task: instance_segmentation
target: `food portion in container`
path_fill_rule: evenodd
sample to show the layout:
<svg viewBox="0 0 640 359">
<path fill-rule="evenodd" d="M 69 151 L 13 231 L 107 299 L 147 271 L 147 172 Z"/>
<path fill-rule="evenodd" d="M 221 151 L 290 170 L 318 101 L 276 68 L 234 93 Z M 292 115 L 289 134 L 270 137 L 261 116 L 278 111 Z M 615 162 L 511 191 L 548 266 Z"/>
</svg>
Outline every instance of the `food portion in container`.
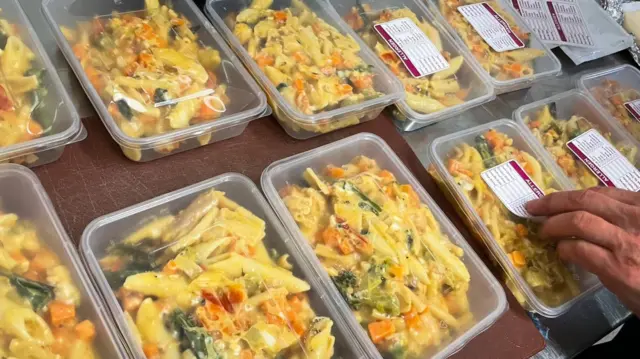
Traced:
<svg viewBox="0 0 640 359">
<path fill-rule="evenodd" d="M 238 40 L 287 102 L 306 116 L 364 102 L 382 95 L 374 86 L 374 74 L 370 66 L 359 56 L 360 46 L 354 39 L 330 25 L 318 16 L 300 0 L 291 0 L 290 6 L 279 8 L 272 8 L 272 0 L 254 0 L 250 6 L 236 14 L 232 12 L 226 20 Z"/>
<path fill-rule="evenodd" d="M 350 13 L 344 19 L 376 53 L 394 74 L 400 79 L 404 86 L 406 94 L 406 103 L 412 109 L 420 113 L 428 114 L 440 111 L 450 107 L 456 106 L 464 103 L 470 92 L 470 84 L 461 83 L 460 78 L 456 76 L 462 65 L 464 60 L 462 56 L 444 51 L 441 38 L 437 29 L 424 19 L 419 19 L 417 15 L 407 7 L 391 7 L 376 12 L 366 3 L 352 8 Z M 386 42 L 379 37 L 374 29 L 374 25 L 402 18 L 407 18 L 414 22 L 424 33 L 443 56 L 449 63 L 449 68 L 421 78 L 414 78 L 397 55 Z"/>
<path fill-rule="evenodd" d="M 108 108 L 108 112 L 123 133 L 132 138 L 151 137 L 217 119 L 224 113 L 231 100 L 226 94 L 228 85 L 217 81 L 216 72 L 221 71 L 221 57 L 219 51 L 203 44 L 196 34 L 196 29 L 185 16 L 176 12 L 169 6 L 159 4 L 158 0 L 145 0 L 145 11 L 117 13 L 78 23 L 75 29 L 62 26 L 61 31 L 72 46 L 73 52 L 81 64 L 89 80 Z M 161 152 L 167 153 L 177 149 L 181 143 L 175 142 L 156 148 Z"/>
<path fill-rule="evenodd" d="M 21 36 L 21 31 L 25 31 L 18 25 L 4 18 L 0 8 L 0 48 L 2 52 L 0 60 L 0 148 L 9 146 L 36 139 L 51 134 L 55 115 L 46 111 L 45 106 L 45 99 L 48 95 L 48 91 L 44 84 L 45 69 L 40 65 L 33 50 L 28 47 Z M 14 159 L 10 162 L 24 164 L 36 163 L 38 157 L 32 154 Z"/>
<path fill-rule="evenodd" d="M 13 213 L 0 212 L 0 319 L 0 357 L 15 358 L 62 358 L 85 359 L 100 358 L 93 345 L 96 332 L 94 324 L 90 321 L 82 318 L 78 311 L 82 301 L 80 291 L 73 282 L 69 268 L 62 264 L 58 256 L 45 245 L 35 225 Z"/>
<path fill-rule="evenodd" d="M 626 108 L 623 104 L 640 99 L 640 92 L 633 88 L 624 87 L 615 80 L 606 79 L 601 81 L 599 85 L 591 87 L 589 90 L 596 100 L 614 117 L 619 121 L 636 140 L 640 141 L 640 119 L 636 119 Z"/>
<path fill-rule="evenodd" d="M 331 334 L 333 323 L 329 318 L 316 316 L 306 293 L 311 289 L 309 284 L 293 275 L 287 254 L 281 255 L 268 251 L 263 242 L 266 222 L 218 191 L 210 190 L 201 194 L 180 212 L 156 218 L 141 226 L 117 243 L 111 244 L 100 263 L 104 274 L 120 303 L 129 327 L 148 358 L 304 358 L 310 355 L 316 358 L 330 358 L 333 354 L 334 338 Z"/>
<path fill-rule="evenodd" d="M 450 241 L 429 209 L 410 185 L 398 183 L 393 173 L 380 168 L 376 161 L 362 155 L 342 166 L 328 165 L 320 174 L 309 168 L 302 174 L 307 186 L 290 185 L 280 190 L 281 197 L 327 272 L 360 323 L 367 331 L 371 339 L 383 355 L 399 358 L 416 358 L 442 347 L 454 337 L 472 325 L 474 320 L 469 304 L 468 294 L 470 275 L 462 260 L 463 250 Z"/>
<path fill-rule="evenodd" d="M 515 159 L 541 190 L 547 194 L 557 191 L 552 175 L 544 170 L 541 164 L 533 155 L 514 146 L 514 140 L 504 133 L 492 129 L 476 137 L 473 144 L 463 143 L 452 151 L 446 160 L 447 170 L 472 205 L 474 210 L 484 223 L 495 241 L 507 255 L 513 265 L 538 298 L 546 305 L 556 307 L 568 301 L 580 293 L 580 288 L 572 273 L 561 261 L 553 244 L 539 237 L 540 224 L 514 215 L 503 204 L 482 179 L 481 173 L 500 164 Z M 509 286 L 513 288 L 513 282 L 509 281 Z"/>
<path fill-rule="evenodd" d="M 529 34 L 519 27 L 512 16 L 495 1 L 486 1 L 493 9 L 499 15 L 505 20 L 515 35 L 526 44 L 524 48 L 501 52 L 497 52 L 492 49 L 457 9 L 460 6 L 475 4 L 477 2 L 470 0 L 438 0 L 440 12 L 445 18 L 449 24 L 458 34 L 464 43 L 481 65 L 495 80 L 504 81 L 527 77 L 535 74 L 534 60 L 541 57 L 545 56 L 545 50 L 529 47 Z"/>
<path fill-rule="evenodd" d="M 614 143 L 611 133 L 603 131 L 583 116 L 573 115 L 568 119 L 559 119 L 555 114 L 555 104 L 545 106 L 536 112 L 533 118 L 525 117 L 524 121 L 536 138 L 554 158 L 561 169 L 572 181 L 578 189 L 585 189 L 599 185 L 599 180 L 582 161 L 577 158 L 565 144 L 590 129 L 596 129 L 632 163 L 636 164 L 636 157 L 638 153 L 638 149 L 635 145 L 623 142 Z"/>
</svg>

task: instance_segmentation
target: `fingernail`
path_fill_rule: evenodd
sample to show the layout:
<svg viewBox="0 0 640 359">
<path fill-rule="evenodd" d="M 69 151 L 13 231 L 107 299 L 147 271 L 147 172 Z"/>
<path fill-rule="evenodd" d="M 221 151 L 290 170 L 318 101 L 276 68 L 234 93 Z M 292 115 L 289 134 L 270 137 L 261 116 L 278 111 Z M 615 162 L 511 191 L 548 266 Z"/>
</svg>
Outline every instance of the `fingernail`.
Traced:
<svg viewBox="0 0 640 359">
<path fill-rule="evenodd" d="M 538 206 L 539 201 L 538 199 L 527 202 L 525 205 L 525 209 L 530 212 L 535 212 L 535 211 Z"/>
</svg>

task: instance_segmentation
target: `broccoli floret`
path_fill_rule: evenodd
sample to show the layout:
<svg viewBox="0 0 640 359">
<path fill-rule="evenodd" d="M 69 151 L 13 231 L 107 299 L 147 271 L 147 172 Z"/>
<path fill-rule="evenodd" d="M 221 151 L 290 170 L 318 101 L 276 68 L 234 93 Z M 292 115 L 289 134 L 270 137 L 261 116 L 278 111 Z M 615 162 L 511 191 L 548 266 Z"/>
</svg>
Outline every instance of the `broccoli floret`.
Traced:
<svg viewBox="0 0 640 359">
<path fill-rule="evenodd" d="M 359 295 L 356 291 L 358 283 L 358 277 L 351 271 L 345 270 L 340 272 L 337 276 L 333 277 L 332 279 L 334 283 L 343 297 L 348 303 L 350 307 L 357 310 L 361 307 L 362 301 Z"/>
</svg>

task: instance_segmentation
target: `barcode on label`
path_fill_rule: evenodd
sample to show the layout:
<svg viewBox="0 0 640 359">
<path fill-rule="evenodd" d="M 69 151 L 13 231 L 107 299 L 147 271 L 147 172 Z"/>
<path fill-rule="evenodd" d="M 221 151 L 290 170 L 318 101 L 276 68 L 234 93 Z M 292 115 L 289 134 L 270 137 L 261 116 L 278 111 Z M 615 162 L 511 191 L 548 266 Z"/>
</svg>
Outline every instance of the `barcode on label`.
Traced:
<svg viewBox="0 0 640 359">
<path fill-rule="evenodd" d="M 444 70 L 450 66 L 444 57 L 422 30 L 409 18 L 400 18 L 385 23 L 377 24 L 373 27 L 376 31 L 386 42 L 402 62 L 407 70 L 415 79 Z"/>
<path fill-rule="evenodd" d="M 567 147 L 571 150 L 578 159 L 581 160 L 600 181 L 603 185 L 633 191 L 640 191 L 640 171 L 608 141 L 595 129 L 591 129 L 577 137 L 567 143 Z"/>
<path fill-rule="evenodd" d="M 519 164 L 514 159 L 487 170 L 481 173 L 481 176 L 485 182 L 510 212 L 520 217 L 527 218 L 533 218 L 525 209 L 525 204 L 529 201 L 543 197 L 544 193 L 540 188 Z"/>
<path fill-rule="evenodd" d="M 456 9 L 463 15 L 475 30 L 492 49 L 497 52 L 502 52 L 522 48 L 526 45 L 513 31 L 505 19 L 500 16 L 489 4 L 484 2 L 475 4 L 461 6 Z"/>
</svg>

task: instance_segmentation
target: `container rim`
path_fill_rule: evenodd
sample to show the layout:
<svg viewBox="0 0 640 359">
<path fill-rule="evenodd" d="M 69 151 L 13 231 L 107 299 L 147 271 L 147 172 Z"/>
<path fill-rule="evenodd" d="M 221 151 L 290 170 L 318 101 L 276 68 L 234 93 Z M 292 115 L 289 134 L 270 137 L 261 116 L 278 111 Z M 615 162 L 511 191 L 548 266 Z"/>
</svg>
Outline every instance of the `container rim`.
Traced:
<svg viewBox="0 0 640 359">
<path fill-rule="evenodd" d="M 261 176 L 261 187 L 274 211 L 286 229 L 290 237 L 294 239 L 322 282 L 325 290 L 329 292 L 349 325 L 371 357 L 382 358 L 380 354 L 356 319 L 350 308 L 345 305 L 344 300 L 335 287 L 322 265 L 281 200 L 271 180 L 273 173 L 281 173 L 285 168 L 299 164 L 319 156 L 328 149 L 346 147 L 362 141 L 372 142 L 380 150 L 381 154 L 392 162 L 407 179 L 409 184 L 413 186 L 421 201 L 428 206 L 434 217 L 442 227 L 442 232 L 447 235 L 450 241 L 462 248 L 469 265 L 475 267 L 479 273 L 488 283 L 488 289 L 495 293 L 497 305 L 494 310 L 459 337 L 454 340 L 435 354 L 434 358 L 445 358 L 460 350 L 470 341 L 493 325 L 508 308 L 505 292 L 500 284 L 453 224 L 449 220 L 411 172 L 383 139 L 371 133 L 363 132 L 323 146 L 273 162 L 263 172 Z"/>
<path fill-rule="evenodd" d="M 562 190 L 569 190 L 574 188 L 570 181 L 561 173 L 557 169 L 553 164 L 549 162 L 549 158 L 521 125 L 509 119 L 500 119 L 485 124 L 447 135 L 436 138 L 428 149 L 430 159 L 438 173 L 442 178 L 444 183 L 453 195 L 458 204 L 463 206 L 472 215 L 469 219 L 473 222 L 475 229 L 479 231 L 485 245 L 498 262 L 500 266 L 513 281 L 516 286 L 524 295 L 529 305 L 539 314 L 548 318 L 555 318 L 567 312 L 574 304 L 582 299 L 588 294 L 600 288 L 603 285 L 599 282 L 570 300 L 556 307 L 551 307 L 541 302 L 508 258 L 506 254 L 498 244 L 493 236 L 489 231 L 468 198 L 462 194 L 459 186 L 454 185 L 455 181 L 446 169 L 443 162 L 437 154 L 439 145 L 468 135 L 481 133 L 491 129 L 503 127 L 508 127 L 516 131 L 524 142 L 533 149 L 533 154 L 545 167 Z"/>
<path fill-rule="evenodd" d="M 99 115 L 113 139 L 122 146 L 144 149 L 148 149 L 158 145 L 180 141 L 216 131 L 222 130 L 232 126 L 243 124 L 259 118 L 269 113 L 266 97 L 259 87 L 224 41 L 202 14 L 195 6 L 191 0 L 174 0 L 184 2 L 190 8 L 200 25 L 204 27 L 224 56 L 222 63 L 229 62 L 240 75 L 250 88 L 250 92 L 254 94 L 259 101 L 259 106 L 223 117 L 217 120 L 153 136 L 141 138 L 135 138 L 127 135 L 118 127 L 98 93 L 90 82 L 80 63 L 75 57 L 69 43 L 65 38 L 49 9 L 57 0 L 43 0 L 41 10 L 53 33 L 55 39 Z"/>
<path fill-rule="evenodd" d="M 100 297 L 86 271 L 82 261 L 73 243 L 64 228 L 60 219 L 55 210 L 50 198 L 36 174 L 28 168 L 17 164 L 6 163 L 0 165 L 0 177 L 11 176 L 24 178 L 29 182 L 36 193 L 46 211 L 47 215 L 53 224 L 56 239 L 62 243 L 63 249 L 71 261 L 70 265 L 65 266 L 70 270 L 74 272 L 78 277 L 81 283 L 73 283 L 77 286 L 81 286 L 85 288 L 89 298 L 83 298 L 84 302 L 88 300 L 90 306 L 95 310 L 97 319 L 101 322 L 106 331 L 108 338 L 105 344 L 110 344 L 114 349 L 120 358 L 125 358 L 126 349 L 122 345 L 121 341 L 115 338 L 119 338 L 108 320 L 108 315 L 99 299 Z"/>
<path fill-rule="evenodd" d="M 293 121 L 304 125 L 334 122 L 334 118 L 340 118 L 340 116 L 368 111 L 381 105 L 386 105 L 405 99 L 404 88 L 398 79 L 390 73 L 386 66 L 379 61 L 377 55 L 373 54 L 368 47 L 349 27 L 344 24 L 333 8 L 322 0 L 305 0 L 315 2 L 325 11 L 334 24 L 330 24 L 356 41 L 360 47 L 360 53 L 365 53 L 371 60 L 366 62 L 376 67 L 384 78 L 390 81 L 395 88 L 388 94 L 356 104 L 308 115 L 303 113 L 289 104 L 279 92 L 271 81 L 267 79 L 262 71 L 219 16 L 211 4 L 221 0 L 207 0 L 205 7 L 205 11 L 211 19 L 214 26 L 222 33 L 224 38 L 241 58 L 243 63 L 256 74 L 256 79 L 278 104 L 279 108 Z"/>
<path fill-rule="evenodd" d="M 80 118 L 60 79 L 55 68 L 51 62 L 20 3 L 16 0 L 10 0 L 7 6 L 13 6 L 17 13 L 19 18 L 17 19 L 24 28 L 32 43 L 36 54 L 42 62 L 45 69 L 50 77 L 53 88 L 46 88 L 49 90 L 54 90 L 61 103 L 68 111 L 71 118 L 71 124 L 66 130 L 56 134 L 47 135 L 40 138 L 8 146 L 0 149 L 0 157 L 3 160 L 9 160 L 15 157 L 31 153 L 37 153 L 49 149 L 64 146 L 82 131 Z"/>
<path fill-rule="evenodd" d="M 290 240 L 290 236 L 257 186 L 251 179 L 241 173 L 228 172 L 147 200 L 99 217 L 88 224 L 83 233 L 80 242 L 80 254 L 110 312 L 110 317 L 119 331 L 124 344 L 136 358 L 145 358 L 141 348 L 137 343 L 129 325 L 125 322 L 122 310 L 114 299 L 115 297 L 110 287 L 106 285 L 104 277 L 91 247 L 91 238 L 96 230 L 101 227 L 138 214 L 152 208 L 170 203 L 175 200 L 214 188 L 225 182 L 237 182 L 246 187 L 251 193 L 250 195 L 264 212 L 264 220 L 267 225 L 272 227 L 289 252 L 299 263 L 299 268 L 305 276 L 304 280 L 309 282 L 312 291 L 316 292 L 318 299 L 326 298 L 326 291 L 315 276 L 305 257 L 296 244 Z M 331 301 L 325 303 L 331 319 L 336 325 L 338 331 L 346 336 L 345 343 L 353 343 L 355 338 L 350 328 L 339 315 L 339 311 Z M 352 351 L 360 353 L 361 358 L 365 350 L 359 345 L 348 345 Z"/>
</svg>

